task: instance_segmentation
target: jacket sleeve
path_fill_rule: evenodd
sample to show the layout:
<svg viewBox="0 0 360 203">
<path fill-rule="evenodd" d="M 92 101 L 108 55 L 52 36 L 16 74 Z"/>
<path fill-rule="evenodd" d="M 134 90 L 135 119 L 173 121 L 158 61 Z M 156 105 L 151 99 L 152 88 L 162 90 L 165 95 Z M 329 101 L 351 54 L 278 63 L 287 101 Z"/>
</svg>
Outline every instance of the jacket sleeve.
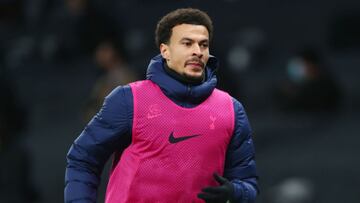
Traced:
<svg viewBox="0 0 360 203">
<path fill-rule="evenodd" d="M 97 196 L 97 191 L 100 181 L 101 173 L 106 162 L 113 152 L 120 146 L 125 137 L 131 137 L 132 113 L 133 99 L 130 87 L 128 86 L 119 86 L 110 93 L 106 98 L 101 109 L 93 118 L 73 143 L 67 155 L 67 163 L 65 175 L 65 180 L 64 201 L 67 203 L 81 203 L 96 202 Z"/>
<path fill-rule="evenodd" d="M 231 181 L 234 187 L 234 195 L 232 203 L 253 203 L 259 191 L 258 189 L 257 182 L 258 176 L 257 176 L 255 160 L 255 152 L 253 143 L 251 135 L 252 134 L 250 125 L 247 116 L 243 107 L 240 102 L 233 98 L 235 117 L 235 123 L 233 136 L 228 148 L 227 152 L 225 165 L 224 176 Z"/>
</svg>

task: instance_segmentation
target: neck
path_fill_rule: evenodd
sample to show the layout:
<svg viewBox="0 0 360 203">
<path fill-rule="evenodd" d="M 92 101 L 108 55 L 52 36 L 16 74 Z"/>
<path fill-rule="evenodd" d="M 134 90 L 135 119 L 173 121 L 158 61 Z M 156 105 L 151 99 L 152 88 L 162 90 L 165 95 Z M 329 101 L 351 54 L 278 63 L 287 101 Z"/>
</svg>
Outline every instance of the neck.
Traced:
<svg viewBox="0 0 360 203">
<path fill-rule="evenodd" d="M 174 70 L 168 67 L 167 63 L 165 61 L 164 64 L 164 68 L 165 72 L 178 81 L 185 84 L 194 85 L 198 85 L 204 82 L 205 78 L 205 73 L 204 75 L 203 73 L 201 78 L 192 78 L 188 77 L 185 75 L 180 74 Z"/>
</svg>

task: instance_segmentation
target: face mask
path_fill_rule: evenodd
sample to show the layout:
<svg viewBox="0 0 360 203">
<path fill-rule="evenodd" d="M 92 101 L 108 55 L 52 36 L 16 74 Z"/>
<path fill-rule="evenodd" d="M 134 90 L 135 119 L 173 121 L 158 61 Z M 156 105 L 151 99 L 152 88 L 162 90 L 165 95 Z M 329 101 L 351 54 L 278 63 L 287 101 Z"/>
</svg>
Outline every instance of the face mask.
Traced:
<svg viewBox="0 0 360 203">
<path fill-rule="evenodd" d="M 306 75 L 305 70 L 305 65 L 303 61 L 301 59 L 295 58 L 296 59 L 291 59 L 288 64 L 287 68 L 287 72 L 290 79 L 295 82 L 298 83 L 302 82 L 305 78 Z"/>
</svg>

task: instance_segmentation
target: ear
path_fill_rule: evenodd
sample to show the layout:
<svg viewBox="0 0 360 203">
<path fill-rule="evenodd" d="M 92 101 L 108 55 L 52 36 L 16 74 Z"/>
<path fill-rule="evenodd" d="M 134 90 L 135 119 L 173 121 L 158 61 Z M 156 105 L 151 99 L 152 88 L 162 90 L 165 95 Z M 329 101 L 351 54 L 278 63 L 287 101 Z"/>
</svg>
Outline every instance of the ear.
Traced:
<svg viewBox="0 0 360 203">
<path fill-rule="evenodd" d="M 167 60 L 169 60 L 170 56 L 169 50 L 169 46 L 167 44 L 161 43 L 160 46 L 160 52 L 163 58 Z"/>
</svg>

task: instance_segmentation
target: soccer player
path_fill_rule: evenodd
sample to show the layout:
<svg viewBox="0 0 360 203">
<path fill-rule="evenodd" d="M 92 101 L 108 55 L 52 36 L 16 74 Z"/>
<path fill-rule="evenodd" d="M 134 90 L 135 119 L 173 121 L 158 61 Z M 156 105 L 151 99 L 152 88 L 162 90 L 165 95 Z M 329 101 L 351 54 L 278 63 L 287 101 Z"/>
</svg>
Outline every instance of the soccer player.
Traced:
<svg viewBox="0 0 360 203">
<path fill-rule="evenodd" d="M 67 157 L 68 162 L 66 170 L 65 202 L 95 202 L 101 173 L 107 159 L 113 154 L 113 165 L 110 175 L 105 198 L 105 203 L 163 203 L 176 202 L 180 203 L 227 202 L 254 202 L 258 192 L 256 168 L 254 157 L 254 149 L 249 122 L 242 104 L 225 92 L 215 88 L 217 81 L 215 73 L 218 67 L 218 60 L 208 52 L 213 32 L 212 21 L 206 13 L 198 9 L 187 8 L 171 11 L 158 22 L 156 29 L 156 43 L 161 53 L 153 58 L 148 65 L 146 79 L 115 88 L 106 98 L 100 111 L 96 114 L 70 148 Z"/>
</svg>

